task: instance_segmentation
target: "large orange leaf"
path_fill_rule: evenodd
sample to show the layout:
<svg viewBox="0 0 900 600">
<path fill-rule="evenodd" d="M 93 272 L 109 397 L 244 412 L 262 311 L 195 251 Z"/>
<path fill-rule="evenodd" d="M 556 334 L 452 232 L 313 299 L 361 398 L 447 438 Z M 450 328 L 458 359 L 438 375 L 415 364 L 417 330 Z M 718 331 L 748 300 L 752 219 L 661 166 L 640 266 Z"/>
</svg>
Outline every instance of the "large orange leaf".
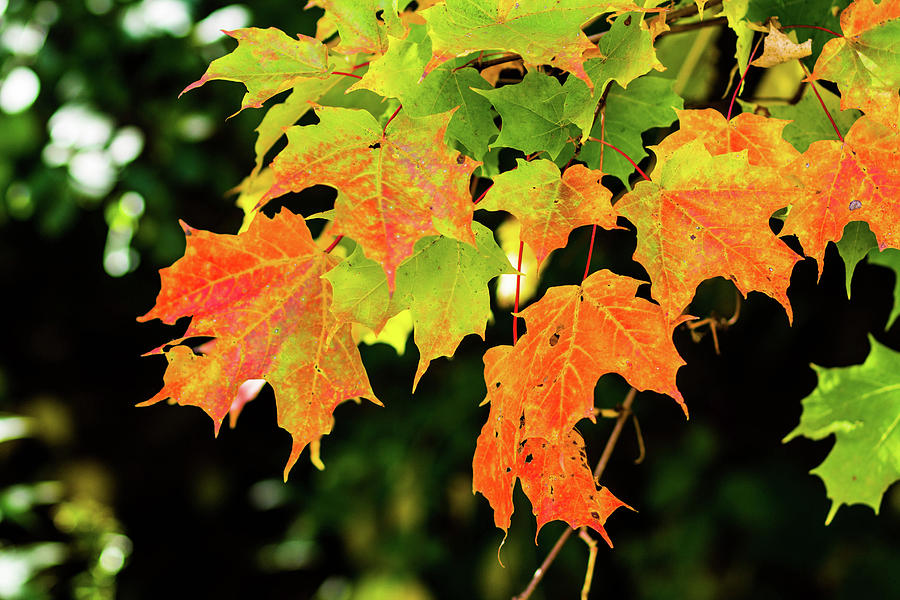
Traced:
<svg viewBox="0 0 900 600">
<path fill-rule="evenodd" d="M 598 488 L 586 460 L 583 439 L 573 428 L 556 441 L 524 437 L 523 383 L 508 375 L 509 357 L 513 347 L 499 346 L 488 350 L 485 356 L 485 380 L 489 390 L 490 414 L 478 439 L 473 461 L 473 492 L 481 492 L 493 507 L 495 526 L 507 532 L 514 512 L 513 489 L 517 479 L 521 480 L 523 489 L 531 502 L 537 521 L 537 534 L 545 523 L 552 520 L 563 520 L 573 527 L 590 526 L 612 545 L 604 526 L 609 515 L 623 504 L 605 488 Z"/>
<path fill-rule="evenodd" d="M 753 289 L 765 293 L 783 304 L 790 321 L 793 312 L 786 294 L 793 265 L 801 259 L 772 233 L 767 220 L 777 210 L 788 205 L 798 194 L 797 188 L 772 169 L 750 165 L 746 154 L 737 152 L 712 157 L 698 139 L 683 146 L 671 154 L 660 169 L 653 172 L 653 181 L 641 181 L 615 205 L 615 209 L 637 226 L 638 240 L 634 258 L 646 268 L 651 280 L 653 297 L 658 300 L 667 318 L 674 321 L 692 299 L 696 288 L 705 279 L 720 276 L 731 279 L 744 296 Z"/>
<path fill-rule="evenodd" d="M 495 512 L 495 525 L 506 530 L 513 510 L 512 490 L 517 477 L 532 503 L 540 527 L 549 520 L 562 519 L 574 527 L 588 524 L 608 540 L 602 526 L 608 515 L 623 504 L 606 491 L 597 489 L 583 453 L 583 441 L 573 428 L 582 418 L 594 419 L 594 387 L 602 374 L 618 373 L 637 389 L 648 389 L 673 396 L 685 408 L 675 382 L 676 371 L 683 363 L 671 340 L 673 325 L 665 318 L 659 306 L 634 296 L 640 281 L 601 270 L 588 277 L 581 286 L 552 287 L 542 299 L 521 312 L 529 331 L 513 346 L 492 347 L 485 355 L 485 377 L 490 413 L 478 439 L 474 461 L 474 489 L 487 497 Z"/>
<path fill-rule="evenodd" d="M 729 121 L 716 109 L 676 110 L 680 124 L 680 129 L 664 138 L 660 144 L 652 148 L 658 159 L 657 168 L 661 166 L 675 150 L 694 140 L 701 140 L 709 154 L 718 155 L 747 150 L 749 164 L 776 168 L 784 166 L 799 155 L 795 148 L 782 137 L 782 131 L 791 121 L 763 117 L 752 113 L 742 113 Z"/>
<path fill-rule="evenodd" d="M 798 178 L 804 185 L 802 197 L 793 203 L 787 216 L 782 234 L 797 236 L 806 254 L 817 260 L 821 274 L 826 245 L 830 241 L 840 241 L 845 225 L 852 221 L 867 221 L 882 250 L 887 247 L 900 248 L 900 140 L 900 135 L 891 128 L 865 116 L 855 122 L 846 135 L 844 142 L 825 140 L 815 142 L 783 171 L 790 176 Z"/>
<path fill-rule="evenodd" d="M 291 127 L 287 131 L 288 145 L 272 162 L 275 183 L 263 199 L 263 203 L 290 191 L 299 191 L 317 184 L 331 185 L 340 191 L 335 205 L 333 234 L 349 236 L 364 247 L 366 256 L 382 264 L 387 275 L 389 289 L 393 291 L 397 265 L 412 254 L 415 242 L 424 236 L 442 235 L 475 245 L 471 226 L 473 206 L 468 187 L 470 174 L 478 163 L 448 149 L 443 137 L 452 112 L 413 119 L 400 112 L 384 130 L 367 111 L 317 106 L 316 112 L 320 119 L 317 125 Z"/>
<path fill-rule="evenodd" d="M 275 389 L 278 424 L 293 436 L 293 445 L 285 471 L 285 478 L 304 447 L 332 431 L 334 408 L 344 400 L 365 397 L 380 405 L 371 388 L 348 324 L 338 322 L 330 313 L 331 297 L 330 286 L 320 277 L 339 262 L 316 247 L 302 217 L 284 210 L 271 220 L 258 215 L 246 232 L 239 235 L 223 235 L 194 229 L 182 223 L 187 239 L 186 254 L 173 265 L 160 271 L 162 284 L 155 308 L 137 320 L 146 321 L 157 318 L 169 324 L 184 316 L 193 317 L 183 339 L 210 335 L 216 339 L 206 355 L 198 355 L 185 345 L 174 346 L 165 353 L 169 363 L 163 389 L 142 405 L 171 398 L 181 405 L 200 406 L 214 421 L 216 433 L 238 395 L 239 386 L 249 379 L 265 379 Z"/>
</svg>

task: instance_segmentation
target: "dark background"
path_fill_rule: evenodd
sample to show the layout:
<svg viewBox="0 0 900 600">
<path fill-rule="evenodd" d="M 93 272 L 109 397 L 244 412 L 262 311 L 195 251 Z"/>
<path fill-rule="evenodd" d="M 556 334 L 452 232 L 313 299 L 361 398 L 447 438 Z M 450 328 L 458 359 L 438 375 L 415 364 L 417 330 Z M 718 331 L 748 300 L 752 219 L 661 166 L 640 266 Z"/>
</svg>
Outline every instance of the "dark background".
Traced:
<svg viewBox="0 0 900 600">
<path fill-rule="evenodd" d="M 400 359 L 388 346 L 362 347 L 363 359 L 385 408 L 349 403 L 337 408 L 335 432 L 323 440 L 324 473 L 301 458 L 286 485 L 279 479 L 291 445 L 288 434 L 276 427 L 271 389 L 245 408 L 239 426 L 214 438 L 209 418 L 194 408 L 133 407 L 161 389 L 165 360 L 139 357 L 184 329 L 134 321 L 152 307 L 159 287 L 158 271 L 184 251 L 178 217 L 199 228 L 234 233 L 242 216 L 225 195 L 252 167 L 253 130 L 262 113 L 249 110 L 226 122 L 243 93 L 237 84 L 213 83 L 176 100 L 179 91 L 232 46 L 226 40 L 198 43 L 190 30 L 129 35 L 122 25 L 135 2 L 94 0 L 59 3 L 12 0 L 0 18 L 0 37 L 25 24 L 46 35 L 38 50 L 24 52 L 0 46 L 0 77 L 23 65 L 39 75 L 42 91 L 31 108 L 13 115 L 0 112 L 0 274 L 4 311 L 0 365 L 0 408 L 7 417 L 27 417 L 28 431 L 0 445 L 0 598 L 248 597 L 343 599 L 505 598 L 520 591 L 564 527 L 558 522 L 545 527 L 534 546 L 534 523 L 527 500 L 517 488 L 514 522 L 497 564 L 498 531 L 485 498 L 471 495 L 471 455 L 487 409 L 477 407 L 484 395 L 481 355 L 488 346 L 509 341 L 511 317 L 498 311 L 485 340 L 467 337 L 454 359 L 434 362 L 413 397 L 409 391 L 418 355 L 411 341 Z M 894 274 L 862 262 L 855 275 L 852 302 L 846 299 L 843 264 L 832 246 L 820 282 L 811 259 L 797 265 L 789 292 L 795 315 L 793 327 L 775 301 L 752 292 L 736 324 L 718 335 L 723 354 L 716 356 L 709 335 L 695 343 L 682 327 L 674 339 L 687 364 L 677 378 L 692 413 L 688 423 L 671 398 L 639 393 L 635 405 L 648 452 L 642 464 L 633 465 L 639 445 L 629 424 L 604 477 L 604 484 L 639 512 L 618 511 L 607 524 L 616 549 L 600 548 L 591 597 L 664 598 L 900 598 L 900 494 L 896 485 L 886 492 L 879 517 L 866 507 L 844 507 L 826 528 L 827 500 L 821 480 L 807 473 L 826 456 L 832 441 L 780 443 L 799 421 L 802 400 L 817 384 L 810 362 L 829 367 L 863 362 L 869 335 L 900 349 L 900 331 L 885 332 Z M 91 196 L 74 186 L 65 166 L 49 166 L 44 158 L 51 116 L 68 103 L 89 107 L 121 126 L 137 126 L 145 137 L 140 156 L 118 170 L 109 193 Z M 119 200 L 128 191 L 144 198 L 144 213 L 130 225 L 134 269 L 116 278 L 103 268 Z M 572 538 L 533 597 L 577 597 L 584 574 L 586 547 Z M 254 2 L 247 24 L 310 34 L 318 11 L 304 13 L 298 3 Z M 641 269 L 630 261 L 633 233 L 599 231 L 592 266 L 640 277 Z M 580 280 L 590 229 L 573 231 L 569 249 L 552 259 L 542 287 Z M 735 289 L 720 279 L 703 284 L 691 312 L 732 315 Z M 614 407 L 628 391 L 622 378 L 605 376 L 596 390 L 598 406 Z M 598 457 L 613 423 L 581 425 L 593 461 Z M 196 23 L 225 4 L 199 1 L 181 5 Z M 715 44 L 726 57 L 733 40 L 726 34 Z M 288 206 L 306 212 L 301 197 Z"/>
</svg>

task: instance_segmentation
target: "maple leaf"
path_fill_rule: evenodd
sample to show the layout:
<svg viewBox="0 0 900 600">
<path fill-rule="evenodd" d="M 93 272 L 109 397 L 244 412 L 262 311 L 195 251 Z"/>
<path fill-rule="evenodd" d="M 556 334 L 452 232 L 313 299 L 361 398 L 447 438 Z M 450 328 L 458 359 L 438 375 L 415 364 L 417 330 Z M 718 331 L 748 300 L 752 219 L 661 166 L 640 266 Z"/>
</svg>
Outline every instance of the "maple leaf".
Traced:
<svg viewBox="0 0 900 600">
<path fill-rule="evenodd" d="M 285 478 L 304 447 L 332 431 L 334 408 L 344 400 L 363 397 L 380 404 L 373 393 L 348 326 L 337 321 L 330 313 L 331 293 L 321 277 L 338 262 L 317 248 L 302 217 L 283 210 L 274 219 L 256 218 L 245 233 L 238 235 L 222 235 L 191 228 L 182 223 L 187 239 L 186 254 L 173 265 L 160 271 L 162 285 L 155 307 L 137 320 L 146 321 L 157 318 L 169 324 L 186 315 L 193 318 L 181 341 L 198 336 L 213 336 L 216 341 L 208 355 L 196 355 L 188 346 L 177 345 L 165 352 L 169 364 L 161 391 L 141 405 L 149 405 L 171 397 L 180 405 L 200 406 L 214 421 L 216 432 L 238 396 L 239 387 L 247 380 L 264 379 L 275 389 L 278 424 L 292 435 L 293 445 L 285 470 Z"/>
<path fill-rule="evenodd" d="M 404 27 L 397 13 L 396 2 L 389 0 L 310 0 L 304 8 L 319 7 L 325 9 L 328 16 L 327 24 L 330 28 L 318 34 L 328 37 L 331 26 L 340 34 L 340 43 L 336 49 L 347 55 L 356 53 L 381 54 L 387 50 L 389 33 L 402 38 Z"/>
<path fill-rule="evenodd" d="M 851 221 L 866 220 L 879 243 L 879 248 L 900 247 L 900 232 L 896 218 L 900 210 L 900 134 L 865 116 L 854 122 L 843 143 L 835 141 L 818 141 L 811 144 L 807 150 L 784 169 L 783 173 L 803 183 L 802 194 L 796 196 L 786 217 L 782 235 L 796 235 L 806 254 L 818 260 L 820 276 L 822 271 L 825 248 L 828 242 L 840 240 L 844 227 Z"/>
<path fill-rule="evenodd" d="M 900 127 L 900 53 L 896 41 L 900 35 L 900 3 L 886 0 L 877 5 L 871 0 L 856 0 L 841 13 L 840 22 L 844 37 L 831 40 L 824 47 L 809 79 L 826 79 L 836 82 L 841 89 L 841 108 L 859 108 L 870 117 L 896 130 Z"/>
<path fill-rule="evenodd" d="M 238 40 L 238 47 L 231 53 L 213 61 L 200 79 L 186 87 L 181 93 L 200 87 L 210 80 L 224 80 L 242 82 L 247 89 L 239 111 L 249 107 L 259 108 L 269 98 L 296 85 L 309 78 L 323 79 L 329 76 L 332 69 L 326 47 L 316 39 L 301 35 L 295 40 L 275 28 L 261 29 L 253 27 L 224 32 Z"/>
<path fill-rule="evenodd" d="M 504 273 L 515 273 L 505 255 L 495 242 L 491 231 L 479 223 L 472 222 L 477 247 L 442 236 L 428 236 L 417 241 L 411 255 L 397 269 L 395 294 L 389 298 L 385 275 L 378 262 L 365 258 L 359 245 L 350 256 L 326 275 L 334 290 L 334 313 L 341 320 L 360 322 L 378 332 L 387 320 L 405 310 L 410 310 L 414 327 L 414 338 L 420 357 L 413 385 L 413 391 L 432 360 L 442 356 L 452 356 L 462 339 L 469 334 L 478 334 L 483 340 L 487 322 L 492 316 L 487 286 L 488 281 Z"/>
<path fill-rule="evenodd" d="M 873 249 L 877 249 L 877 242 L 875 236 L 869 228 L 867 223 L 859 221 L 854 221 L 847 224 L 844 228 L 842 238 L 835 243 L 845 264 L 845 274 L 847 297 L 851 299 L 851 286 L 852 278 L 856 265 Z"/>
<path fill-rule="evenodd" d="M 835 434 L 835 444 L 823 463 L 810 472 L 823 480 L 832 503 L 825 524 L 830 523 L 841 505 L 860 503 L 871 506 L 877 515 L 883 492 L 894 482 L 900 479 L 900 430 L 897 426 L 900 416 L 900 354 L 882 345 L 869 335 L 871 350 L 863 365 L 829 369 L 811 365 L 818 375 L 818 386 L 804 401 L 800 424 L 783 439 L 785 443 L 800 435 L 816 440 Z"/>
<path fill-rule="evenodd" d="M 815 141 L 831 139 L 836 140 L 840 138 L 822 110 L 815 93 L 808 86 L 799 102 L 792 105 L 782 106 L 774 105 L 765 107 L 774 118 L 792 120 L 783 129 L 782 136 L 800 152 L 806 151 L 811 143 Z M 826 89 L 820 87 L 819 94 L 842 135 L 846 135 L 849 129 L 862 113 L 856 109 L 840 110 L 840 98 Z"/>
<path fill-rule="evenodd" d="M 397 266 L 412 253 L 416 240 L 426 235 L 443 235 L 475 245 L 471 225 L 473 207 L 467 181 L 476 162 L 452 152 L 444 145 L 444 134 L 450 113 L 416 119 L 399 113 L 384 130 L 367 111 L 318 106 L 319 124 L 287 129 L 288 145 L 274 160 L 271 167 L 275 175 L 275 183 L 264 198 L 264 202 L 291 191 L 299 191 L 317 184 L 331 185 L 339 190 L 334 211 L 333 235 L 345 235 L 362 244 L 368 257 L 381 263 L 387 275 L 389 290 L 393 291 Z"/>
<path fill-rule="evenodd" d="M 529 71 L 520 83 L 487 90 L 472 90 L 489 100 L 500 114 L 503 123 L 499 137 L 492 143 L 491 147 L 511 147 L 530 153 L 545 150 L 552 158 L 556 158 L 574 133 L 580 139 L 580 134 L 572 131 L 572 124 L 583 130 L 589 129 L 595 104 L 587 87 L 581 80 L 571 78 L 561 85 L 556 78 L 534 71 Z"/>
<path fill-rule="evenodd" d="M 790 122 L 749 113 L 742 113 L 728 121 L 721 113 L 714 109 L 701 109 L 699 110 L 676 110 L 680 125 L 680 129 L 666 137 L 659 145 L 651 147 L 658 160 L 656 168 L 660 168 L 677 149 L 694 140 L 700 140 L 712 156 L 748 150 L 748 164 L 776 168 L 785 166 L 799 155 L 795 148 L 782 137 L 782 131 Z"/>
<path fill-rule="evenodd" d="M 362 80 L 354 84 L 351 89 L 368 89 L 384 96 L 398 98 L 409 116 L 420 117 L 446 112 L 457 107 L 447 127 L 446 136 L 448 141 L 457 141 L 477 159 L 488 151 L 488 143 L 498 132 L 487 100 L 472 90 L 492 88 L 474 68 L 466 67 L 472 61 L 467 57 L 460 57 L 446 62 L 425 75 L 424 70 L 432 55 L 430 39 L 425 35 L 425 28 L 413 26 L 406 39 L 389 37 L 390 45 L 384 56 L 373 61 Z"/>
<path fill-rule="evenodd" d="M 659 301 L 667 318 L 674 321 L 693 297 L 696 286 L 706 279 L 719 276 L 730 279 L 744 296 L 751 290 L 762 291 L 782 304 L 792 321 L 792 311 L 786 294 L 793 265 L 801 259 L 770 231 L 767 220 L 777 210 L 789 203 L 797 189 L 785 182 L 776 170 L 750 165 L 744 152 L 712 156 L 699 140 L 694 140 L 672 153 L 660 169 L 653 172 L 653 181 L 641 181 L 614 206 L 617 212 L 630 220 L 637 228 L 638 240 L 634 258 L 646 268 L 651 280 L 653 297 Z"/>
<path fill-rule="evenodd" d="M 872 264 L 883 266 L 890 269 L 894 272 L 893 307 L 886 324 L 886 330 L 894 326 L 900 316 L 900 250 L 889 248 L 880 251 L 876 248 L 869 251 L 868 255 L 868 261 Z"/>
<path fill-rule="evenodd" d="M 595 2 L 587 0 L 561 0 L 550 4 L 537 0 L 448 0 L 447 3 L 428 8 L 420 13 L 426 20 L 433 43 L 434 56 L 429 68 L 455 57 L 487 49 L 500 49 L 521 54 L 526 67 L 550 64 L 573 74 L 591 87 L 591 82 L 584 68 L 584 61 L 598 50 L 588 39 L 580 28 L 591 19 L 605 12 L 639 10 L 630 0 Z"/>
<path fill-rule="evenodd" d="M 490 414 L 478 438 L 473 461 L 473 492 L 480 492 L 487 498 L 494 512 L 495 525 L 507 533 L 514 508 L 512 496 L 516 479 L 521 479 L 523 489 L 531 502 L 537 521 L 536 539 L 543 525 L 550 520 L 563 520 L 573 527 L 590 526 L 612 545 L 604 526 L 608 516 L 618 508 L 626 505 L 613 496 L 606 488 L 598 488 L 586 460 L 583 440 L 577 432 L 570 430 L 557 442 L 525 437 L 519 424 L 522 417 L 522 399 L 518 392 L 522 389 L 513 378 L 505 378 L 506 388 L 500 380 L 500 371 L 506 371 L 506 359 L 513 346 L 496 346 L 485 352 L 485 380 L 489 390 Z"/>
<path fill-rule="evenodd" d="M 812 40 L 807 40 L 801 44 L 796 43 L 778 29 L 775 24 L 770 22 L 768 34 L 765 38 L 763 54 L 749 64 L 763 68 L 767 68 L 812 55 Z"/>
<path fill-rule="evenodd" d="M 600 184 L 603 172 L 591 170 L 581 165 L 574 165 L 566 170 L 561 177 L 559 168 L 551 161 L 543 160 L 526 161 L 518 159 L 516 168 L 496 176 L 493 185 L 476 208 L 493 211 L 503 210 L 512 214 L 521 222 L 521 239 L 530 246 L 535 253 L 538 268 L 552 250 L 564 247 L 572 230 L 582 225 L 597 224 L 607 229 L 616 229 L 616 215 L 610 202 L 611 193 Z"/>
<path fill-rule="evenodd" d="M 584 67 L 587 74 L 601 94 L 610 81 L 615 81 L 626 90 L 629 83 L 652 69 L 662 71 L 666 69 L 657 59 L 650 31 L 644 23 L 640 14 L 628 14 L 617 17 L 608 31 L 603 34 L 598 43 L 600 57 L 587 60 Z"/>
<path fill-rule="evenodd" d="M 597 118 L 590 135 L 614 145 L 636 162 L 648 155 L 640 134 L 651 128 L 668 126 L 677 119 L 676 110 L 683 108 L 683 99 L 673 92 L 674 81 L 654 76 L 643 76 L 633 81 L 626 91 L 617 84 L 612 84 L 607 99 L 604 122 Z M 629 178 L 634 172 L 634 167 L 617 153 L 592 140 L 586 140 L 578 157 L 589 167 L 617 177 L 630 187 Z"/>
</svg>

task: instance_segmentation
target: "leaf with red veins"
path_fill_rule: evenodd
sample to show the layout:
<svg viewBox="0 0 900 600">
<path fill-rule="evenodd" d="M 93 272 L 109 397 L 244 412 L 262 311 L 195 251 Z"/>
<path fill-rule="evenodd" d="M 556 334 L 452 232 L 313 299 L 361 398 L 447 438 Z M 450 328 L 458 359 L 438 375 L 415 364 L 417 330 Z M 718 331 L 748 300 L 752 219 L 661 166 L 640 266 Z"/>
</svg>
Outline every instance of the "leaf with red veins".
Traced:
<svg viewBox="0 0 900 600">
<path fill-rule="evenodd" d="M 532 504 L 537 523 L 535 542 L 543 525 L 552 520 L 562 520 L 574 529 L 584 526 L 590 527 L 599 533 L 609 546 L 614 546 L 604 527 L 607 518 L 620 507 L 631 508 L 616 497 L 605 487 L 598 488 L 587 460 L 583 438 L 576 430 L 570 430 L 565 438 L 554 445 L 540 438 L 530 438 L 520 450 L 518 474 L 524 491 Z"/>
<path fill-rule="evenodd" d="M 804 193 L 800 200 L 793 202 L 786 218 L 782 235 L 796 235 L 806 254 L 818 261 L 820 276 L 827 242 L 840 240 L 845 226 L 852 221 L 866 221 L 875 235 L 881 251 L 887 247 L 900 248 L 900 162 L 900 135 L 890 128 L 865 116 L 855 122 L 845 137 L 845 142 L 826 140 L 813 142 L 806 151 L 782 171 L 789 177 L 797 177 L 804 185 Z"/>
<path fill-rule="evenodd" d="M 288 145 L 272 162 L 275 182 L 261 203 L 289 192 L 297 192 L 317 184 L 331 185 L 339 191 L 335 206 L 332 234 L 349 236 L 363 246 L 367 257 L 381 263 L 387 275 L 389 289 L 392 294 L 397 266 L 412 253 L 415 242 L 424 236 L 441 235 L 475 245 L 471 224 L 473 207 L 468 187 L 470 174 L 479 163 L 449 150 L 444 142 L 444 134 L 452 112 L 420 118 L 407 117 L 402 111 L 390 122 L 384 135 L 378 122 L 367 111 L 317 106 L 320 122 L 314 125 L 293 127 L 287 130 Z"/>
<path fill-rule="evenodd" d="M 529 69 L 540 64 L 549 64 L 571 73 L 592 87 L 591 81 L 584 69 L 584 61 L 600 53 L 580 29 L 584 24 L 601 14 L 616 11 L 640 10 L 633 2 L 626 0 L 598 2 L 587 0 L 559 0 L 549 4 L 540 0 L 448 0 L 447 2 L 427 9 L 420 13 L 427 23 L 432 40 L 434 57 L 425 71 L 430 71 L 439 64 L 455 57 L 487 49 L 499 49 L 520 54 Z"/>
<path fill-rule="evenodd" d="M 657 157 L 657 170 L 678 149 L 694 140 L 701 140 L 709 153 L 714 156 L 744 150 L 748 151 L 749 164 L 777 168 L 785 166 L 799 155 L 796 149 L 782 137 L 782 131 L 791 121 L 764 117 L 750 113 L 743 113 L 727 121 L 723 115 L 715 109 L 683 110 L 676 109 L 680 123 L 680 129 L 664 138 L 660 144 L 651 147 Z"/>
<path fill-rule="evenodd" d="M 857 0 L 841 13 L 840 21 L 843 37 L 833 39 L 826 42 L 809 79 L 827 79 L 837 83 L 841 93 L 841 109 L 858 108 L 873 118 L 897 131 L 900 126 L 900 47 L 897 43 L 900 35 L 900 4 L 895 0 L 882 0 L 879 5 L 870 0 Z"/>
<path fill-rule="evenodd" d="M 248 88 L 239 111 L 249 107 L 260 108 L 266 100 L 311 78 L 322 79 L 329 76 L 332 69 L 326 46 L 316 39 L 301 35 L 295 40 L 276 28 L 260 29 L 254 27 L 224 32 L 238 40 L 238 46 L 233 52 L 213 61 L 200 79 L 186 87 L 181 94 L 201 86 L 211 80 L 223 80 L 241 82 Z"/>
<path fill-rule="evenodd" d="M 559 286 L 550 288 L 542 298 L 521 312 L 528 332 L 518 340 L 507 362 L 509 376 L 525 381 L 524 430 L 528 437 L 538 437 L 553 441 L 583 418 L 593 419 L 594 391 L 597 380 L 604 374 L 617 372 L 638 390 L 650 390 L 673 397 L 687 414 L 687 408 L 676 384 L 676 373 L 684 363 L 672 343 L 673 322 L 668 321 L 659 306 L 634 296 L 638 287 L 643 282 L 602 270 L 592 274 L 579 286 Z"/>
<path fill-rule="evenodd" d="M 667 319 L 674 322 L 693 298 L 696 287 L 704 280 L 719 276 L 732 280 L 740 292 L 761 291 L 781 303 L 792 321 L 792 310 L 786 294 L 794 264 L 801 259 L 769 230 L 768 220 L 773 213 L 801 196 L 799 190 L 774 170 L 749 164 L 745 153 L 711 156 L 700 141 L 693 141 L 673 152 L 661 169 L 654 170 L 653 181 L 641 181 L 614 206 L 617 212 L 627 218 L 636 226 L 638 240 L 634 258 L 646 268 L 651 280 L 653 297 L 658 300 Z"/>
<path fill-rule="evenodd" d="M 321 277 L 339 262 L 316 247 L 302 217 L 284 210 L 273 219 L 257 216 L 246 232 L 239 235 L 223 235 L 194 229 L 182 223 L 187 239 L 185 255 L 173 265 L 160 271 L 162 285 L 155 307 L 137 320 L 146 321 L 157 318 L 169 324 L 184 316 L 193 317 L 183 338 L 210 336 L 216 338 L 207 355 L 197 355 L 185 345 L 174 346 L 165 353 L 169 364 L 161 391 L 141 405 L 149 405 L 171 397 L 180 405 L 200 406 L 214 421 L 216 432 L 238 398 L 241 385 L 251 379 L 264 379 L 275 389 L 278 424 L 293 436 L 293 446 L 285 471 L 285 478 L 304 447 L 332 431 L 334 408 L 344 400 L 364 397 L 380 405 L 371 388 L 348 324 L 339 323 L 330 313 L 331 289 Z"/>
<path fill-rule="evenodd" d="M 522 240 L 534 250 L 538 267 L 552 251 L 566 246 L 570 232 L 579 226 L 596 224 L 606 229 L 616 229 L 616 214 L 610 202 L 611 192 L 601 185 L 602 171 L 588 169 L 582 165 L 573 165 L 561 175 L 558 167 L 551 161 L 542 159 L 529 162 L 519 159 L 517 168 L 505 172 L 494 178 L 494 184 L 476 208 L 493 211 L 502 210 L 512 214 L 521 222 Z"/>
</svg>

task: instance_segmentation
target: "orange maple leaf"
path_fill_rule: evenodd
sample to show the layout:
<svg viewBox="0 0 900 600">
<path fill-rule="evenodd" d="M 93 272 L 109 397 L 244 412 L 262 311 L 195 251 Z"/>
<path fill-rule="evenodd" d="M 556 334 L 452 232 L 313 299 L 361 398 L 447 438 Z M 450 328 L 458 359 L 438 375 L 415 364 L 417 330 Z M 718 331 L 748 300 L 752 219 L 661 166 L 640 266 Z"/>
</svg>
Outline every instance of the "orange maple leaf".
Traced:
<svg viewBox="0 0 900 600">
<path fill-rule="evenodd" d="M 845 226 L 852 221 L 867 221 L 882 250 L 887 247 L 900 248 L 900 226 L 897 219 L 900 214 L 900 133 L 868 117 L 864 116 L 855 122 L 842 142 L 833 140 L 814 141 L 807 150 L 783 170 L 786 176 L 796 178 L 803 183 L 802 195 L 792 203 L 781 234 L 797 236 L 806 254 L 818 261 L 820 276 L 827 242 L 840 240 Z"/>
<path fill-rule="evenodd" d="M 150 405 L 170 397 L 181 405 L 200 406 L 214 421 L 216 433 L 238 396 L 239 387 L 247 380 L 264 379 L 275 389 L 278 424 L 293 436 L 293 445 L 284 473 L 285 477 L 306 445 L 317 441 L 332 430 L 334 408 L 344 400 L 363 397 L 381 405 L 373 393 L 348 324 L 338 322 L 330 312 L 331 290 L 321 277 L 339 261 L 317 248 L 302 217 L 283 210 L 272 220 L 258 215 L 246 232 L 239 235 L 223 235 L 195 229 L 182 223 L 187 239 L 186 254 L 173 265 L 160 271 L 162 285 L 155 307 L 137 320 L 146 321 L 157 318 L 169 324 L 187 315 L 193 317 L 183 337 L 170 343 L 175 344 L 196 336 L 214 336 L 215 344 L 206 346 L 210 353 L 200 356 L 184 345 L 177 345 L 164 352 L 169 363 L 163 389 L 141 405 Z"/>
</svg>

